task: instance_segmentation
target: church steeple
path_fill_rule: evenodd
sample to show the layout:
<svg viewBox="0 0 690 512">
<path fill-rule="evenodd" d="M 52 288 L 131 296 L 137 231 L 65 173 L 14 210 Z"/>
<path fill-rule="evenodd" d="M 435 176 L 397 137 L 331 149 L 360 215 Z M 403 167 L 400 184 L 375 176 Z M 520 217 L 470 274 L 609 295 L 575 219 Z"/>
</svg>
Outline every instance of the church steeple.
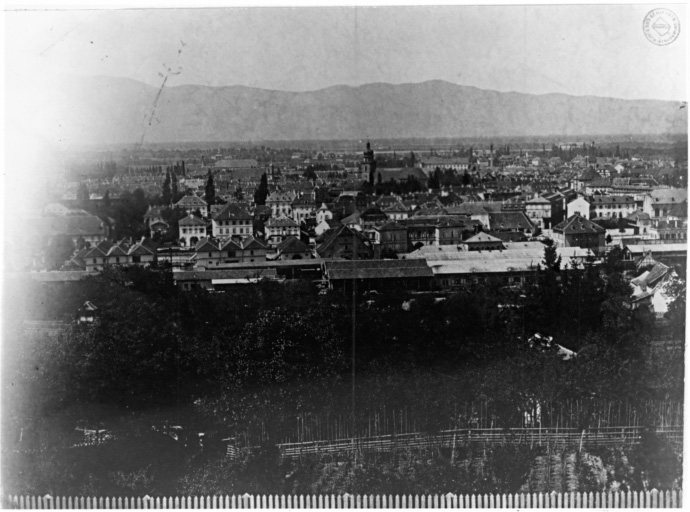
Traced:
<svg viewBox="0 0 690 512">
<path fill-rule="evenodd" d="M 372 185 L 374 184 L 374 177 L 376 170 L 376 162 L 373 151 L 369 141 L 367 141 L 366 148 L 363 154 L 362 169 L 363 172 L 368 173 L 369 184 Z"/>
</svg>

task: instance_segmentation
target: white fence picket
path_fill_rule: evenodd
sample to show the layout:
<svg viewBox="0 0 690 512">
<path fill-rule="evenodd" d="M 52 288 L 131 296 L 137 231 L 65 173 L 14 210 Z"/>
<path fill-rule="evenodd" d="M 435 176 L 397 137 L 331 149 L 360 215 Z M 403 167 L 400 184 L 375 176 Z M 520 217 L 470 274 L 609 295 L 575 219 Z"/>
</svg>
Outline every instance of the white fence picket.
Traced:
<svg viewBox="0 0 690 512">
<path fill-rule="evenodd" d="M 537 508 L 682 508 L 682 490 L 650 491 L 604 492 L 588 492 L 493 494 L 456 495 L 451 493 L 428 495 L 283 495 L 201 496 L 169 497 L 127 497 L 55 496 L 22 496 L 11 495 L 3 496 L 1 502 L 3 508 L 18 509 L 63 509 L 67 510 L 86 509 L 216 509 L 220 508 L 265 509 L 363 508 L 372 509 L 427 508 L 431 509 L 450 508 L 506 508 L 510 509 Z"/>
</svg>

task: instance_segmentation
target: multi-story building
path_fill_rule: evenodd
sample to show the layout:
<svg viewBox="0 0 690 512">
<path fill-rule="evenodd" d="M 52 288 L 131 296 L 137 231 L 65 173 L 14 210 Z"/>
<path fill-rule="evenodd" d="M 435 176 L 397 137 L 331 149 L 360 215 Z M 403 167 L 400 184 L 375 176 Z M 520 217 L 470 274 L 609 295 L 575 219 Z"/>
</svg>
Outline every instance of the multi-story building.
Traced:
<svg viewBox="0 0 690 512">
<path fill-rule="evenodd" d="M 651 218 L 662 217 L 666 217 L 672 209 L 688 199 L 688 194 L 686 189 L 669 189 L 659 189 L 653 190 L 644 198 L 643 205 L 643 211 L 649 214 Z"/>
<path fill-rule="evenodd" d="M 194 195 L 186 195 L 179 200 L 174 206 L 178 209 L 183 210 L 188 214 L 198 211 L 200 212 L 202 217 L 208 217 L 208 206 L 206 202 L 198 196 Z"/>
<path fill-rule="evenodd" d="M 634 213 L 637 209 L 634 198 L 630 196 L 593 196 L 588 199 L 590 206 L 590 215 L 594 218 L 600 217 L 609 218 L 624 218 Z"/>
<path fill-rule="evenodd" d="M 323 234 L 323 239 L 317 248 L 317 253 L 320 258 L 340 258 L 352 260 L 361 260 L 373 258 L 374 254 L 373 246 L 370 240 L 365 236 L 359 232 L 351 229 L 346 226 L 342 225 L 334 229 L 330 230 Z"/>
<path fill-rule="evenodd" d="M 296 196 L 296 194 L 292 192 L 287 192 L 277 191 L 270 193 L 266 200 L 266 206 L 270 206 L 273 217 L 279 217 L 280 215 L 284 215 L 288 217 L 292 217 L 292 203 Z"/>
<path fill-rule="evenodd" d="M 266 239 L 270 246 L 275 247 L 282 243 L 287 237 L 291 236 L 299 238 L 300 232 L 300 225 L 285 215 L 282 215 L 276 218 L 271 218 L 265 223 Z"/>
<path fill-rule="evenodd" d="M 389 205 L 381 208 L 386 215 L 389 219 L 397 221 L 398 220 L 403 220 L 409 218 L 409 209 L 400 201 L 398 200 L 394 203 Z"/>
<path fill-rule="evenodd" d="M 191 214 L 179 221 L 179 239 L 183 241 L 185 246 L 194 246 L 198 241 L 207 236 L 207 226 L 206 221 L 198 218 Z"/>
<path fill-rule="evenodd" d="M 564 220 L 564 195 L 559 192 L 553 192 L 549 193 L 543 194 L 543 198 L 547 200 L 551 203 L 551 208 L 550 217 L 548 220 L 550 226 L 554 226 Z"/>
<path fill-rule="evenodd" d="M 607 194 L 611 192 L 612 186 L 612 179 L 603 177 L 601 178 L 596 178 L 592 180 L 585 185 L 585 193 L 588 195 L 592 195 L 596 193 L 603 194 Z"/>
<path fill-rule="evenodd" d="M 463 157 L 447 159 L 433 157 L 429 157 L 421 160 L 421 167 L 428 175 L 434 172 L 436 168 L 443 170 L 463 171 L 469 169 L 469 160 L 467 157 Z"/>
<path fill-rule="evenodd" d="M 316 221 L 317 225 L 325 221 L 333 219 L 333 214 L 331 210 L 323 202 L 316 212 Z"/>
<path fill-rule="evenodd" d="M 550 228 L 551 210 L 551 202 L 543 197 L 537 197 L 525 202 L 525 212 L 527 216 L 532 223 L 533 224 L 541 229 L 546 229 Z"/>
<path fill-rule="evenodd" d="M 661 218 L 662 219 L 654 219 L 652 225 L 648 230 L 652 238 L 670 241 L 669 243 L 687 243 L 687 218 L 683 219 L 669 220 Z"/>
<path fill-rule="evenodd" d="M 605 238 L 606 230 L 602 227 L 587 219 L 577 214 L 575 214 L 557 225 L 553 227 L 553 239 L 559 247 L 577 247 L 589 249 L 596 254 L 605 246 Z"/>
<path fill-rule="evenodd" d="M 590 218 L 590 211 L 591 205 L 584 197 L 580 196 L 568 203 L 566 207 L 566 214 L 568 218 L 576 214 L 588 219 Z"/>
<path fill-rule="evenodd" d="M 242 239 L 253 235 L 253 215 L 249 213 L 242 207 L 234 203 L 227 203 L 223 208 L 212 216 L 212 235 L 218 237 L 232 237 L 236 239 Z"/>
<path fill-rule="evenodd" d="M 374 241 L 378 246 L 379 254 L 383 254 L 385 250 L 397 253 L 406 253 L 408 249 L 407 229 L 405 225 L 392 221 L 373 228 L 374 236 Z"/>
<path fill-rule="evenodd" d="M 316 206 L 309 196 L 298 196 L 291 202 L 292 218 L 298 225 L 310 218 L 315 218 Z"/>
</svg>

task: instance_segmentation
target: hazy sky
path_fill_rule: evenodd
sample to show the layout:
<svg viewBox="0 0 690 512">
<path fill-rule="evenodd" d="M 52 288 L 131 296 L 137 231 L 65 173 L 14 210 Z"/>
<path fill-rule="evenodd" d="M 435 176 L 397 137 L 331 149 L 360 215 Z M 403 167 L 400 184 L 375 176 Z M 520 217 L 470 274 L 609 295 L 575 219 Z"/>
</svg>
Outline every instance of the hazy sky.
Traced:
<svg viewBox="0 0 690 512">
<path fill-rule="evenodd" d="M 339 84 L 356 85 L 373 82 L 406 83 L 437 79 L 488 89 L 542 94 L 553 92 L 626 98 L 686 100 L 687 26 L 683 26 L 678 40 L 667 46 L 656 46 L 646 39 L 641 26 L 646 13 L 661 4 L 630 5 L 395 7 L 180 9 L 156 9 L 93 11 L 10 12 L 6 17 L 6 72 L 39 80 L 50 73 L 124 76 L 159 86 L 167 70 L 178 71 L 166 84 L 242 85 L 293 91 L 313 90 Z M 686 23 L 686 4 L 667 4 Z"/>
</svg>

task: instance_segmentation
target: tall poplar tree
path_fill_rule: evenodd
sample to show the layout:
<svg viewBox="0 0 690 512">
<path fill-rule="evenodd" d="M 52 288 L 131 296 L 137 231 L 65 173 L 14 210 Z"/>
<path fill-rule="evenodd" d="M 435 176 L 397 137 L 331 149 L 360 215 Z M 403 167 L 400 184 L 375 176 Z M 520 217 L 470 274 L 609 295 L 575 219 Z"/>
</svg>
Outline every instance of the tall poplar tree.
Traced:
<svg viewBox="0 0 690 512">
<path fill-rule="evenodd" d="M 172 197 L 171 184 L 171 180 L 170 173 L 166 171 L 166 176 L 163 184 L 162 195 L 162 200 L 164 205 L 168 205 L 171 203 Z"/>
<path fill-rule="evenodd" d="M 207 182 L 205 188 L 205 198 L 206 202 L 209 206 L 215 203 L 216 195 L 215 186 L 214 182 L 213 175 L 209 169 Z"/>
<path fill-rule="evenodd" d="M 256 205 L 265 205 L 268 194 L 268 186 L 267 177 L 265 173 L 261 177 L 260 183 L 255 192 L 254 201 Z"/>
</svg>

